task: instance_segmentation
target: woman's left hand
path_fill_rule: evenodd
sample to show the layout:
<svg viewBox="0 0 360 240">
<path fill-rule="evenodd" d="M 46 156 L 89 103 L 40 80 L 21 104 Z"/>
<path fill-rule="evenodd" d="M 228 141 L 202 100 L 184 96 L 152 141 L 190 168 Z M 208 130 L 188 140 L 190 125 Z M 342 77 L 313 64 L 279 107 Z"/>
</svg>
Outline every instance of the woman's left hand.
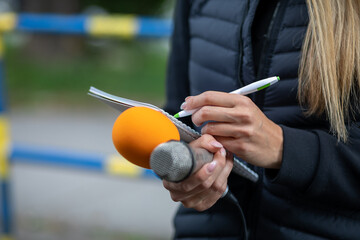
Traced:
<svg viewBox="0 0 360 240">
<path fill-rule="evenodd" d="M 210 120 L 202 129 L 203 134 L 209 134 L 213 136 L 229 151 L 233 153 L 242 159 L 254 165 L 266 168 L 280 168 L 282 160 L 283 138 L 282 128 L 266 117 L 264 113 L 255 105 L 251 99 L 245 96 L 220 92 L 208 91 L 196 96 L 187 97 L 183 109 L 187 110 L 201 108 L 192 115 L 192 120 L 195 125 L 199 126 Z"/>
</svg>

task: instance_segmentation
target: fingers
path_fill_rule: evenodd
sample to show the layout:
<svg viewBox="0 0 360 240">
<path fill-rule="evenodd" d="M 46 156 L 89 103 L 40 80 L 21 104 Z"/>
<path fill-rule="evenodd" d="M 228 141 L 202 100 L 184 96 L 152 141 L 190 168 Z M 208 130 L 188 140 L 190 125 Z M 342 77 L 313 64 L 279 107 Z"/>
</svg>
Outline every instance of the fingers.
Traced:
<svg viewBox="0 0 360 240">
<path fill-rule="evenodd" d="M 247 137 L 251 137 L 253 132 L 251 126 L 245 126 L 234 123 L 212 122 L 209 123 L 208 123 L 201 129 L 201 133 L 218 137 L 240 138 Z M 224 149 L 230 150 L 223 145 L 221 141 L 218 141 L 226 148 Z"/>
<path fill-rule="evenodd" d="M 232 107 L 234 106 L 234 102 L 232 99 L 234 95 L 222 92 L 211 91 L 207 91 L 196 96 L 191 96 L 186 98 L 185 104 L 181 106 L 186 110 L 194 109 L 199 108 L 203 106 L 217 106 L 228 107 Z"/>
<path fill-rule="evenodd" d="M 206 134 L 205 134 L 201 136 L 201 137 L 194 141 L 190 143 L 190 147 L 195 148 L 203 148 L 207 150 L 212 153 L 216 153 L 217 151 L 221 151 L 225 152 L 225 149 L 223 149 L 223 145 L 216 140 L 213 136 Z M 222 149 L 224 150 L 221 150 Z"/>
<path fill-rule="evenodd" d="M 179 183 L 167 182 L 166 180 L 164 183 L 164 187 L 169 190 L 175 193 L 183 194 L 185 199 L 189 195 L 193 195 L 211 187 L 215 180 L 219 175 L 225 165 L 225 157 L 219 152 L 215 153 L 213 162 L 206 164 L 195 173 L 183 181 Z M 180 201 L 183 199 L 178 199 L 176 200 Z"/>
<path fill-rule="evenodd" d="M 199 211 L 203 211 L 213 206 L 222 195 L 225 191 L 227 186 L 227 179 L 231 171 L 232 167 L 232 161 L 227 161 L 227 162 L 225 166 L 217 179 L 214 183 L 210 188 L 206 189 L 197 195 L 193 195 L 186 199 L 182 201 L 181 201 L 184 206 L 189 208 L 193 208 Z"/>
<path fill-rule="evenodd" d="M 254 104 L 248 97 L 239 95 L 223 93 L 212 92 L 205 92 L 210 94 L 213 93 L 213 101 L 204 100 L 202 97 L 202 94 L 193 97 L 189 97 L 189 103 L 186 108 L 191 107 L 193 102 L 195 106 L 200 105 L 199 110 L 195 112 L 192 116 L 192 120 L 195 125 L 199 126 L 208 121 L 224 122 L 231 123 L 237 122 L 240 123 L 245 122 L 249 122 L 249 116 L 251 116 L 251 112 L 253 109 Z M 220 98 L 223 97 L 223 99 Z"/>
<path fill-rule="evenodd" d="M 235 119 L 232 113 L 233 109 L 234 108 L 229 108 L 214 106 L 203 106 L 197 111 L 192 115 L 192 122 L 197 126 L 201 126 L 204 122 L 208 121 L 227 122 L 232 122 L 236 121 L 236 117 Z"/>
<path fill-rule="evenodd" d="M 256 150 L 255 149 L 249 141 L 242 140 L 236 139 L 238 138 L 230 137 L 219 136 L 215 138 L 229 151 L 231 152 L 235 152 L 239 153 L 236 155 L 239 156 L 243 158 L 249 155 L 253 155 Z"/>
<path fill-rule="evenodd" d="M 233 164 L 232 159 L 228 158 L 226 160 L 224 155 L 219 150 L 214 156 L 213 162 L 205 165 L 197 172 L 181 183 L 174 183 L 163 181 L 164 187 L 170 191 L 171 198 L 175 201 L 181 201 L 185 207 L 189 207 L 197 209 L 198 211 L 202 211 L 212 206 L 221 196 L 225 190 L 227 185 L 227 179 L 232 169 Z"/>
<path fill-rule="evenodd" d="M 223 190 L 219 191 L 211 189 L 207 190 L 206 190 L 195 196 L 189 198 L 183 201 L 181 201 L 183 205 L 187 208 L 193 208 L 197 210 L 198 211 L 203 211 L 208 209 L 213 206 L 226 190 L 227 183 L 226 183 L 220 188 Z"/>
</svg>

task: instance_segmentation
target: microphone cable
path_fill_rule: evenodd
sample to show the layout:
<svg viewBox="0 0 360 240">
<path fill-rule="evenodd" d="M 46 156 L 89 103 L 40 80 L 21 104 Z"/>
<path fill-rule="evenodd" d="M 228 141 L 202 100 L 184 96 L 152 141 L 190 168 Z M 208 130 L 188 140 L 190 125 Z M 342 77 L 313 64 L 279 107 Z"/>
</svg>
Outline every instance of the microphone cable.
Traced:
<svg viewBox="0 0 360 240">
<path fill-rule="evenodd" d="M 244 230 L 242 235 L 242 239 L 244 240 L 248 240 L 248 231 L 245 216 L 244 214 L 241 206 L 234 194 L 228 189 L 228 186 L 226 190 L 224 196 L 223 194 L 223 199 L 228 201 L 234 205 L 235 205 L 238 210 L 238 211 L 240 215 L 240 220 Z"/>
<path fill-rule="evenodd" d="M 160 144 L 156 147 L 151 154 L 150 159 L 150 165 L 154 172 L 162 179 L 172 182 L 181 182 L 195 172 L 206 163 L 211 162 L 213 158 L 213 154 L 202 148 L 191 148 L 187 143 L 176 141 L 171 141 Z M 244 230 L 242 236 L 242 240 L 248 240 L 248 233 L 246 221 L 243 211 L 239 203 L 234 194 L 230 191 L 228 185 L 221 198 L 233 204 L 237 208 L 240 215 L 240 220 Z"/>
</svg>

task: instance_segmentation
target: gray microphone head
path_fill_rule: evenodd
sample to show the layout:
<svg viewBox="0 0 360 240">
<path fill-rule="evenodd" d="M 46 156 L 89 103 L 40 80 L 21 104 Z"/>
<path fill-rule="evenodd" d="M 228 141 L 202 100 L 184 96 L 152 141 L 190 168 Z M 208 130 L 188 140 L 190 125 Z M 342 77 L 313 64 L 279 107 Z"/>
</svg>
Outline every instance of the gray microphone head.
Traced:
<svg viewBox="0 0 360 240">
<path fill-rule="evenodd" d="M 156 147 L 151 154 L 150 159 L 150 166 L 153 171 L 162 179 L 173 182 L 178 182 L 183 180 L 190 175 L 192 171 L 194 166 L 194 162 L 193 155 L 190 148 L 185 143 L 177 141 L 169 141 L 161 144 Z"/>
</svg>

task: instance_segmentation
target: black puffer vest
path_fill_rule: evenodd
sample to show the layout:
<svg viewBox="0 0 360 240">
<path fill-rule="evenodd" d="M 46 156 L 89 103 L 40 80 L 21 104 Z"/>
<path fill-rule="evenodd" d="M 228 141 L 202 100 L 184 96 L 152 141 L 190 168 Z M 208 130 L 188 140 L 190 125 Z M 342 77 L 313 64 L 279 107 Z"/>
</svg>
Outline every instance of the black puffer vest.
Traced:
<svg viewBox="0 0 360 240">
<path fill-rule="evenodd" d="M 180 33 L 172 40 L 178 49 L 173 49 L 168 80 L 168 109 L 175 112 L 187 94 L 195 95 L 208 90 L 214 90 L 228 92 L 263 78 L 271 76 L 280 76 L 281 82 L 249 96 L 268 117 L 283 128 L 284 138 L 284 161 L 275 182 L 270 171 L 259 168 L 253 168 L 259 173 L 260 179 L 256 184 L 231 174 L 228 182 L 230 190 L 235 194 L 245 214 L 250 234 L 250 239 L 302 240 L 335 239 L 360 239 L 360 193 L 359 188 L 360 162 L 358 158 L 360 154 L 360 122 L 354 123 L 349 132 L 353 140 L 352 144 L 346 145 L 337 143 L 335 138 L 328 133 L 328 125 L 320 119 L 306 118 L 297 101 L 297 79 L 301 48 L 308 22 L 307 8 L 304 0 L 280 0 L 272 18 L 257 73 L 254 69 L 251 32 L 255 14 L 260 0 L 177 0 L 187 2 L 189 22 L 180 24 Z M 181 207 L 175 218 L 175 240 L 195 240 L 216 239 L 231 240 L 240 239 L 243 231 L 238 211 L 235 206 L 221 198 L 214 206 L 205 212 L 199 213 L 194 210 Z"/>
<path fill-rule="evenodd" d="M 304 117 L 296 99 L 297 81 L 297 74 L 302 41 L 305 34 L 308 20 L 306 5 L 304 0 L 297 0 L 281 1 L 277 7 L 269 27 L 268 40 L 265 44 L 257 76 L 255 73 L 253 64 L 251 30 L 252 25 L 259 0 L 192 0 L 189 16 L 190 51 L 189 60 L 189 68 L 190 94 L 194 95 L 210 90 L 229 92 L 240 87 L 269 76 L 281 76 L 281 81 L 272 87 L 250 96 L 269 118 L 276 122 L 292 126 L 304 125 L 308 124 Z M 221 199 L 216 205 L 207 211 L 199 213 L 194 210 L 181 207 L 175 219 L 175 223 L 177 230 L 175 239 L 224 239 L 228 240 L 239 239 L 243 231 L 236 207 Z M 256 233 L 257 229 L 271 229 L 271 225 L 277 223 L 267 216 L 275 213 L 279 203 L 284 201 L 277 194 L 278 189 L 273 190 L 272 186 L 263 183 L 262 170 L 258 169 L 261 177 L 259 183 L 253 184 L 235 176 L 231 176 L 229 184 L 231 189 L 237 194 L 240 202 L 246 214 L 248 225 L 251 231 L 250 238 L 263 239 L 277 239 L 262 233 Z M 271 204 L 263 204 L 261 210 L 258 206 L 262 198 L 270 199 Z M 289 228 L 289 232 L 297 231 Z M 242 197 L 241 192 L 247 195 Z"/>
<path fill-rule="evenodd" d="M 257 105 L 261 107 L 268 117 L 278 123 L 291 124 L 291 125 L 306 124 L 301 110 L 296 99 L 297 89 L 297 77 L 301 46 L 308 20 L 306 5 L 304 0 L 296 0 L 280 1 L 269 27 L 268 40 L 265 44 L 257 76 L 254 70 L 252 50 L 251 28 L 259 0 L 194 0 L 191 7 L 189 24 L 190 36 L 190 59 L 189 68 L 190 90 L 191 94 L 195 95 L 208 90 L 214 90 L 228 92 L 258 80 L 271 76 L 280 76 L 281 82 L 272 87 L 251 96 Z"/>
</svg>

